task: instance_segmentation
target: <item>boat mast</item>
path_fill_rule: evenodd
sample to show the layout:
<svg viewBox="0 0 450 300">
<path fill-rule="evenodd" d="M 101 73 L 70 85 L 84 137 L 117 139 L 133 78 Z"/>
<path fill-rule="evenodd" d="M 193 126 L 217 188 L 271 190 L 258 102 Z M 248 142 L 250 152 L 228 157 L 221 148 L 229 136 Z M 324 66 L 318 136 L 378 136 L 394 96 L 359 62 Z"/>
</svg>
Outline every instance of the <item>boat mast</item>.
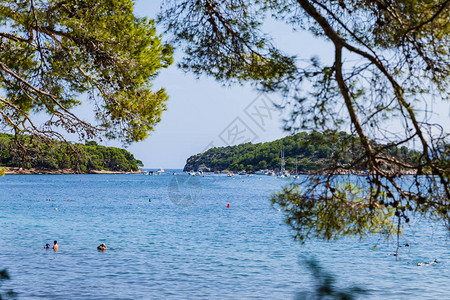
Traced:
<svg viewBox="0 0 450 300">
<path fill-rule="evenodd" d="M 284 151 L 284 147 L 282 147 L 281 156 L 281 173 L 285 174 L 284 173 L 285 161 Z"/>
</svg>

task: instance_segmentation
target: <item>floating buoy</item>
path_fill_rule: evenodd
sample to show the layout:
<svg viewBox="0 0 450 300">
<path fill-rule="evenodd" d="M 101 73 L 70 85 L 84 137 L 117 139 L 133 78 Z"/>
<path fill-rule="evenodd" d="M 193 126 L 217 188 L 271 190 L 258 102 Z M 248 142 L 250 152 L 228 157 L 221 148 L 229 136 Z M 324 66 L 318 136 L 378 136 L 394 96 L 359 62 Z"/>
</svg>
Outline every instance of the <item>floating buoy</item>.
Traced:
<svg viewBox="0 0 450 300">
<path fill-rule="evenodd" d="M 245 180 L 241 181 L 244 182 L 244 181 Z"/>
<path fill-rule="evenodd" d="M 227 208 L 230 208 L 230 204 L 227 204 Z"/>
<path fill-rule="evenodd" d="M 149 200 L 150 203 L 152 201 L 150 197 Z"/>
</svg>

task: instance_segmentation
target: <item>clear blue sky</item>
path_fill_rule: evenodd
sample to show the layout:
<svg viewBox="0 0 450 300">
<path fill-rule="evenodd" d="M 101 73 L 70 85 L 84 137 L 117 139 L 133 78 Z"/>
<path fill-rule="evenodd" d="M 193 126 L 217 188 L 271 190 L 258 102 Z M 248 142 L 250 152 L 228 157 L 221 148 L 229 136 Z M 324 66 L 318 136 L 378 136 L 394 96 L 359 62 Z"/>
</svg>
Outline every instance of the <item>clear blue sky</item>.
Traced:
<svg viewBox="0 0 450 300">
<path fill-rule="evenodd" d="M 213 79 L 204 77 L 197 80 L 190 74 L 186 74 L 176 68 L 176 60 L 174 65 L 163 71 L 154 83 L 155 88 L 164 87 L 170 97 L 167 106 L 167 111 L 163 113 L 161 122 L 156 126 L 155 130 L 146 141 L 129 145 L 128 150 L 134 154 L 136 158 L 142 160 L 146 168 L 183 168 L 188 157 L 201 152 L 211 145 L 222 146 L 251 140 L 255 143 L 275 140 L 287 134 L 282 129 L 282 117 L 278 112 L 270 110 L 270 101 L 279 102 L 282 97 L 271 95 L 262 95 L 249 86 L 242 86 L 224 87 Z M 288 26 L 280 23 L 269 23 L 265 28 L 276 38 L 275 43 L 281 48 L 291 54 L 297 54 L 302 58 L 309 58 L 315 55 L 326 61 L 331 59 L 333 50 L 328 43 L 317 39 L 305 32 L 292 32 Z M 155 18 L 158 12 L 161 0 L 137 0 L 136 4 L 135 13 L 142 17 Z M 445 126 L 448 132 L 449 120 L 449 106 L 447 102 L 437 111 L 441 112 L 440 123 Z M 121 147 L 120 143 L 113 141 L 103 142 L 102 144 Z M 78 110 L 86 116 L 87 105 Z M 181 57 L 178 52 L 175 57 Z"/>
</svg>

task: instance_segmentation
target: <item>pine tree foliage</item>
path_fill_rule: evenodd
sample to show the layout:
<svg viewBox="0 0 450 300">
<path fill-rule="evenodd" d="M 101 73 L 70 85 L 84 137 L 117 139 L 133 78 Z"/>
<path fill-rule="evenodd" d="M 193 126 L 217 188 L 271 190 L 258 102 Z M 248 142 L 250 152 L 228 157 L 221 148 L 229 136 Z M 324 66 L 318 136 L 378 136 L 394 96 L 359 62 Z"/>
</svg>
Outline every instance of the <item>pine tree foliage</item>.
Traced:
<svg viewBox="0 0 450 300">
<path fill-rule="evenodd" d="M 11 130 L 16 133 L 37 135 L 41 137 L 63 139 L 62 130 L 79 135 L 80 139 L 87 140 L 97 136 L 120 139 L 126 143 L 143 140 L 160 120 L 161 113 L 165 110 L 166 93 L 163 89 L 152 91 L 151 80 L 155 78 L 159 70 L 171 64 L 172 47 L 163 44 L 157 34 L 153 20 L 136 17 L 133 12 L 133 0 L 7 0 L 0 3 L 0 122 L 4 130 Z M 92 124 L 83 120 L 82 116 L 76 115 L 73 110 L 87 94 L 95 109 L 96 124 Z M 42 126 L 35 121 L 35 113 L 48 114 L 48 119 Z"/>
</svg>

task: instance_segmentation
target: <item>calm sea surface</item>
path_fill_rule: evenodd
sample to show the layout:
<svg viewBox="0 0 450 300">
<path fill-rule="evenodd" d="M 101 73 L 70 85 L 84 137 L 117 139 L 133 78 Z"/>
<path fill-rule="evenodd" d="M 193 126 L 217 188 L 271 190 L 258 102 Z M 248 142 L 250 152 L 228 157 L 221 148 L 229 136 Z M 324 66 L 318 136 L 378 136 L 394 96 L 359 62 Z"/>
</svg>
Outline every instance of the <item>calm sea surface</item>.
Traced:
<svg viewBox="0 0 450 300">
<path fill-rule="evenodd" d="M 254 176 L 231 179 L 225 176 L 196 177 L 184 175 L 169 175 L 153 176 L 125 175 L 62 175 L 10 176 L 0 177 L 0 269 L 7 268 L 12 279 L 0 288 L 0 292 L 10 288 L 19 294 L 19 299 L 45 298 L 50 299 L 294 299 L 298 295 L 313 290 L 311 272 L 303 265 L 304 258 L 315 258 L 327 272 L 334 275 L 339 287 L 359 286 L 369 292 L 363 299 L 450 299 L 450 258 L 449 237 L 442 225 L 428 225 L 423 221 L 413 221 L 402 240 L 402 244 L 409 242 L 410 248 L 400 248 L 398 260 L 390 254 L 395 252 L 396 243 L 379 237 L 371 237 L 362 241 L 350 238 L 331 242 L 311 241 L 302 246 L 293 240 L 280 212 L 271 207 L 268 197 L 289 180 Z M 57 253 L 43 248 L 46 243 L 52 243 L 56 239 L 61 247 Z M 441 264 L 418 267 L 417 263 L 435 260 Z M 109 249 L 103 253 L 95 249 L 101 243 L 106 243 Z"/>
</svg>

